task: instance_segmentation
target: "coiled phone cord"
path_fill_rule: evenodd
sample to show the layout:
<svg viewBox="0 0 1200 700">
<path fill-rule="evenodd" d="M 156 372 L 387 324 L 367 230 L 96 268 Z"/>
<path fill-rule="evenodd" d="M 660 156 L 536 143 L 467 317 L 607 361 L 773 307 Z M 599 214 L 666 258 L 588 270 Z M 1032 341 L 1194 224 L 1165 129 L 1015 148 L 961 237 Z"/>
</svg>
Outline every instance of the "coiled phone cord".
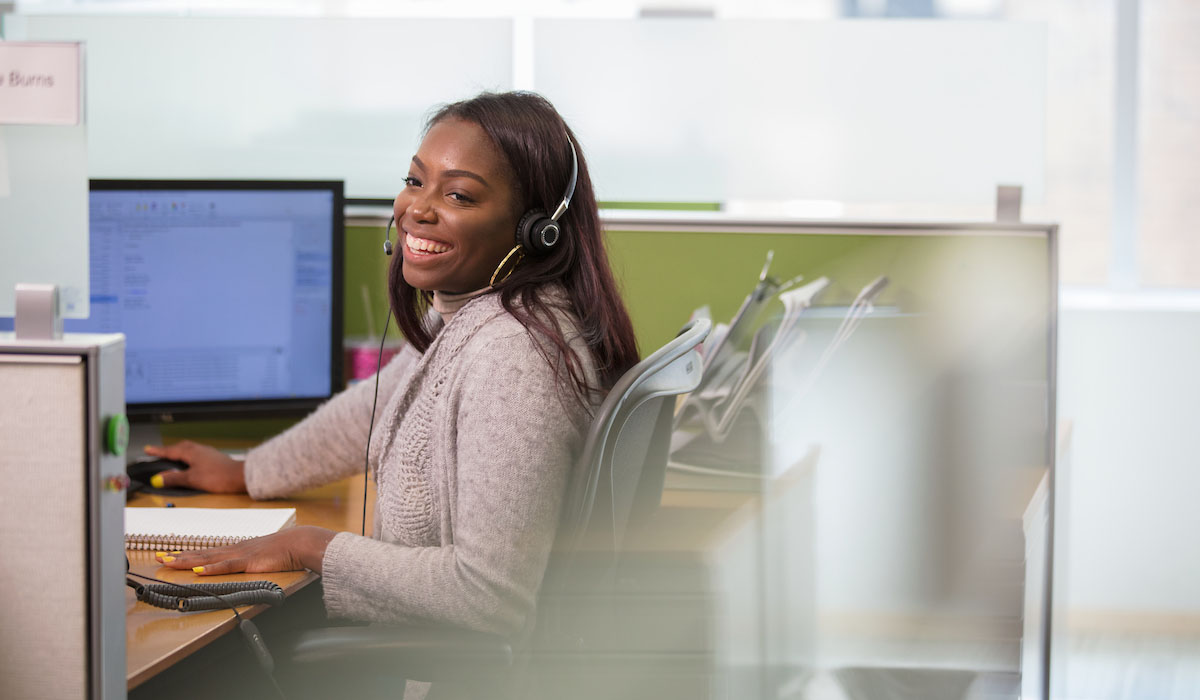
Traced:
<svg viewBox="0 0 1200 700">
<path fill-rule="evenodd" d="M 239 601 L 239 596 L 268 596 L 271 600 L 254 601 L 277 605 L 283 601 L 283 590 L 275 583 L 267 581 L 196 584 L 181 584 L 169 582 L 128 571 L 128 558 L 126 585 L 133 589 L 140 600 L 149 604 L 180 611 L 212 609 L 227 607 L 233 612 L 240 632 L 255 655 L 259 665 L 267 676 L 281 700 L 287 699 L 274 676 L 274 661 L 257 626 L 249 619 L 242 618 L 237 609 L 237 605 L 250 604 Z M 179 598 L 179 595 L 168 591 L 187 591 L 187 597 L 174 604 L 161 605 L 143 597 L 167 599 L 172 597 Z M 129 576 L 155 582 L 154 590 L 129 578 Z M 207 601 L 208 607 L 200 607 L 201 601 L 194 599 L 201 597 L 214 599 L 218 604 Z M 277 596 L 268 588 L 263 587 L 259 584 L 269 584 L 279 591 Z M 231 593 L 220 592 L 220 588 L 235 588 Z M 253 586 L 251 590 L 246 589 L 246 585 Z M 190 605 L 186 608 L 182 606 L 186 602 Z"/>
<path fill-rule="evenodd" d="M 156 607 L 184 612 L 198 611 L 259 604 L 281 605 L 285 597 L 283 589 L 276 583 L 268 581 L 228 582 L 195 584 L 184 586 L 167 582 L 144 585 L 127 579 L 127 585 L 135 590 L 138 600 Z"/>
</svg>

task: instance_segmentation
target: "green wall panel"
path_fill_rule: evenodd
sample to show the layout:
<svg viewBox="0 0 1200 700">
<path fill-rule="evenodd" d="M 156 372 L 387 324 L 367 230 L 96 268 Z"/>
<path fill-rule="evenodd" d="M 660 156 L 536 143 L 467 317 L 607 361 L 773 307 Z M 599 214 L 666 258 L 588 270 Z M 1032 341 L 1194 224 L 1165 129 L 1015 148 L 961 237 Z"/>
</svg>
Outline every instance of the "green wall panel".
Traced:
<svg viewBox="0 0 1200 700">
<path fill-rule="evenodd" d="M 344 333 L 347 338 L 367 338 L 372 323 L 377 334 L 382 332 L 388 308 L 386 288 L 387 266 L 390 259 L 383 251 L 384 229 L 371 226 L 348 226 L 346 230 L 344 293 Z M 368 323 L 367 303 L 373 321 Z M 364 293 L 369 301 L 364 301 Z M 394 325 L 389 334 L 394 332 Z"/>
<path fill-rule="evenodd" d="M 800 234 L 613 231 L 608 235 L 611 261 L 630 311 L 643 355 L 669 340 L 697 307 L 708 304 L 715 322 L 728 322 L 755 284 L 768 250 L 775 251 L 770 275 L 781 281 L 800 275 L 810 281 L 825 275 L 832 283 L 818 301 L 823 305 L 848 305 L 865 285 L 885 273 L 891 282 L 876 303 L 921 310 L 940 303 L 937 298 L 967 290 L 978 295 L 982 285 L 991 285 L 997 295 L 1008 293 L 1013 304 L 1037 305 L 1044 297 L 1049 284 L 1048 250 L 1044 237 L 993 236 Z"/>
<path fill-rule="evenodd" d="M 819 300 L 822 305 L 848 305 L 861 288 L 883 273 L 891 282 L 876 303 L 907 309 L 924 309 L 939 305 L 938 298 L 968 288 L 985 304 L 989 288 L 1005 303 L 1036 306 L 1050 284 L 1045 238 L 1005 236 L 942 236 L 680 232 L 616 230 L 607 233 L 610 261 L 633 322 L 642 355 L 669 341 L 697 307 L 708 305 L 715 322 L 728 322 L 756 281 L 768 251 L 775 251 L 770 274 L 781 281 L 801 274 L 808 281 L 825 274 L 832 284 Z M 386 273 L 389 258 L 382 253 L 383 228 L 373 226 L 349 226 L 346 231 L 344 328 L 347 339 L 368 337 L 367 304 L 377 333 L 382 329 L 387 310 Z M 225 423 L 200 423 L 169 426 L 163 433 L 180 437 L 208 436 L 246 438 L 269 435 L 290 423 L 286 421 L 242 421 Z"/>
</svg>

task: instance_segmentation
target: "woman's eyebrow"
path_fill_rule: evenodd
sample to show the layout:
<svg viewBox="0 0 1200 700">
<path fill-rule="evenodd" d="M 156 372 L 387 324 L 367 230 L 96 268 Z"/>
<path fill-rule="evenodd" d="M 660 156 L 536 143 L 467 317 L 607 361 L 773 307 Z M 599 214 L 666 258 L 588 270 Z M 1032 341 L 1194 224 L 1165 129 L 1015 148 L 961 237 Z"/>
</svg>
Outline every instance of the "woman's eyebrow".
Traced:
<svg viewBox="0 0 1200 700">
<path fill-rule="evenodd" d="M 476 180 L 484 186 L 490 188 L 490 184 L 480 175 L 471 171 L 460 169 L 451 169 L 442 172 L 443 177 L 464 177 Z M 412 159 L 413 163 L 422 171 L 428 170 L 423 163 L 415 154 Z"/>
</svg>

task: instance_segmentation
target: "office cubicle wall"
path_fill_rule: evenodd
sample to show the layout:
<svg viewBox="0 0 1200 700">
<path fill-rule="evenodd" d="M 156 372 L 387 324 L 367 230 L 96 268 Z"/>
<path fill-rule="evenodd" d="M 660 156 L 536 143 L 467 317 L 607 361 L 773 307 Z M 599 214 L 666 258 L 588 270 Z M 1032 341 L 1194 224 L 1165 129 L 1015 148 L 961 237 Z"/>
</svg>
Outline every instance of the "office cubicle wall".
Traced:
<svg viewBox="0 0 1200 700">
<path fill-rule="evenodd" d="M 829 284 L 797 318 L 793 339 L 777 349 L 759 389 L 745 402 L 743 428 L 759 438 L 753 453 L 739 460 L 729 442 L 676 453 L 674 474 L 692 488 L 760 490 L 760 511 L 712 542 L 713 654 L 718 676 L 748 697 L 800 697 L 822 683 L 835 683 L 850 697 L 1018 697 L 1045 697 L 1052 544 L 1056 227 L 1046 225 L 745 222 L 698 216 L 687 219 L 606 219 L 612 256 L 642 339 L 657 342 L 699 305 L 710 305 L 714 319 L 726 323 L 757 281 L 767 250 L 775 251 L 770 274 L 783 281 L 802 274 L 798 287 L 825 276 Z M 856 296 L 883 276 L 885 285 L 850 330 L 846 322 Z M 778 323 L 784 305 L 774 301 L 755 326 Z M 721 478 L 721 468 L 743 474 Z"/>
<path fill-rule="evenodd" d="M 0 475 L 6 484 L 0 491 L 0 549 L 5 553 L 0 582 L 0 698 L 107 700 L 125 697 L 125 572 L 123 519 L 125 460 L 112 419 L 124 414 L 124 338 L 120 335 L 69 334 L 58 340 L 16 340 L 12 333 L 0 333 Z"/>
<path fill-rule="evenodd" d="M 703 682 L 719 697 L 803 697 L 826 684 L 914 683 L 914 695 L 896 691 L 891 697 L 976 697 L 990 689 L 1014 698 L 1019 684 L 1044 687 L 1050 575 L 1050 497 L 1036 513 L 1038 487 L 1051 490 L 1055 320 L 1055 227 L 1046 225 L 837 223 L 732 220 L 719 214 L 604 214 L 608 251 L 643 353 L 668 341 L 696 308 L 706 304 L 717 322 L 728 322 L 757 281 L 767 251 L 775 251 L 770 273 L 779 279 L 829 277 L 830 285 L 796 321 L 803 338 L 780 353 L 758 398 L 773 419 L 756 473 L 721 479 L 672 469 L 668 486 L 706 490 L 719 504 L 751 494 L 758 504 L 735 510 L 689 551 L 703 551 L 709 597 L 702 604 L 691 589 L 666 607 L 690 600 L 707 615 L 705 634 L 685 641 L 706 648 L 711 675 Z M 347 332 L 365 331 L 368 301 L 378 330 L 386 304 L 381 241 L 387 213 L 356 211 L 347 223 Z M 860 289 L 883 274 L 889 279 L 870 311 L 828 360 L 816 381 L 809 376 Z M 762 323 L 776 316 L 782 304 L 768 304 Z M 1025 513 L 1045 531 L 1024 531 Z M 921 681 L 946 685 L 939 696 Z M 952 695 L 962 683 L 977 695 Z M 655 630 L 655 639 L 672 638 L 671 631 Z"/>
</svg>

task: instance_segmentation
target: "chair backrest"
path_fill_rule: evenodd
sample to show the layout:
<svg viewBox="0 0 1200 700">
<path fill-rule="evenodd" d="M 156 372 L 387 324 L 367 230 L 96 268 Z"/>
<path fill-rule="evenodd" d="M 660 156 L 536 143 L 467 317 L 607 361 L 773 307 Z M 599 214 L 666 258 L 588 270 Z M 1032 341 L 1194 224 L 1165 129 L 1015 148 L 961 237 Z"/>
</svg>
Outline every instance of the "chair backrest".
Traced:
<svg viewBox="0 0 1200 700">
<path fill-rule="evenodd" d="M 398 677 L 433 681 L 448 697 L 461 690 L 465 697 L 578 697 L 577 670 L 554 668 L 555 654 L 565 648 L 582 650 L 589 630 L 579 628 L 578 582 L 594 582 L 598 571 L 605 580 L 613 570 L 630 523 L 656 508 L 661 498 L 671 432 L 675 396 L 693 390 L 700 382 L 703 361 L 696 347 L 710 334 L 711 321 L 704 319 L 688 323 L 677 337 L 626 372 L 610 391 L 593 418 L 565 500 L 564 513 L 542 589 L 537 622 L 530 639 L 524 640 L 516 669 L 511 667 L 513 652 L 508 639 L 474 632 L 376 627 L 324 629 L 306 633 L 294 647 L 294 660 L 300 663 L 327 662 L 366 677 Z M 593 544 L 599 544 L 601 567 L 589 566 L 598 560 L 592 556 L 580 567 L 575 555 Z M 566 679 L 567 686 L 555 685 L 554 678 Z M 346 664 L 364 662 L 363 671 Z M 569 687 L 568 695 L 553 689 Z M 544 659 L 540 652 L 553 652 Z"/>
<path fill-rule="evenodd" d="M 674 412 L 674 397 L 695 389 L 702 377 L 702 359 L 697 349 L 710 332 L 712 325 L 708 319 L 699 319 L 688 323 L 674 339 L 627 371 L 614 386 L 594 416 L 568 491 L 556 547 L 556 575 L 564 575 L 563 568 L 569 568 L 574 553 L 586 546 L 596 545 L 617 552 L 622 549 L 628 526 L 646 516 L 656 508 L 661 498 Z"/>
</svg>

